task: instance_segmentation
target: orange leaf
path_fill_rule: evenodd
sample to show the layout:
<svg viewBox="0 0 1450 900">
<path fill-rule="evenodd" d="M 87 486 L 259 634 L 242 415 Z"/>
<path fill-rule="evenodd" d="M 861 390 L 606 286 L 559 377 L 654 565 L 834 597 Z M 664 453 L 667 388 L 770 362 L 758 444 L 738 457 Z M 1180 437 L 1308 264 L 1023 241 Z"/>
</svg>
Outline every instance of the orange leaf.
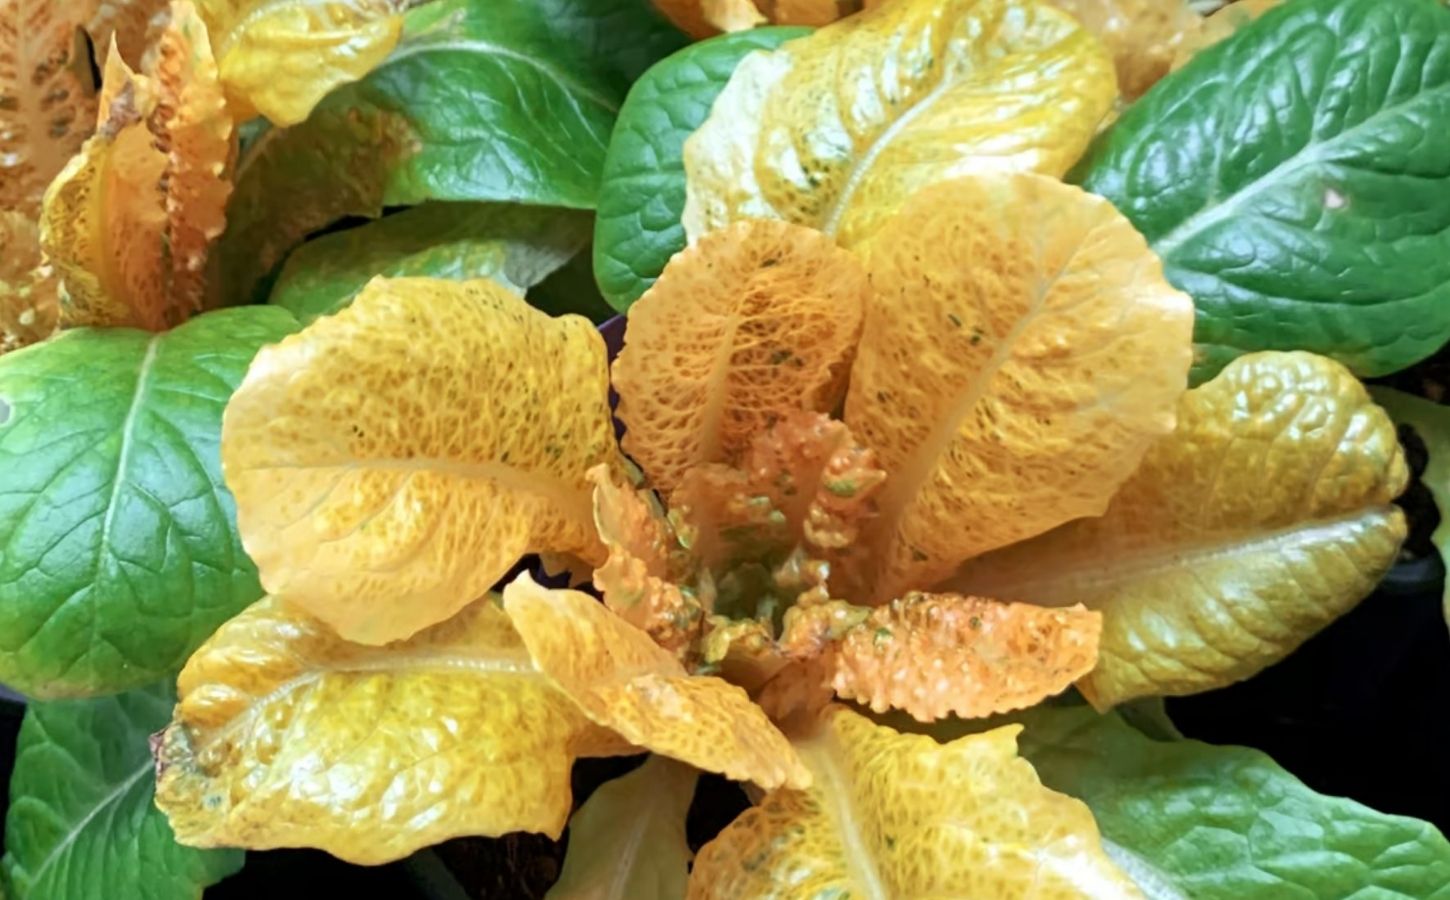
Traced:
<svg viewBox="0 0 1450 900">
<path fill-rule="evenodd" d="M 1050 608 L 951 594 L 911 594 L 874 610 L 831 645 L 824 656 L 832 687 L 840 697 L 863 702 L 879 713 L 889 708 L 902 709 L 920 721 L 932 721 L 951 715 L 971 719 L 1031 706 L 1066 689 L 1076 679 L 1092 670 L 1096 662 L 1102 615 L 1082 607 Z"/>
<path fill-rule="evenodd" d="M 167 24 L 169 4 L 168 0 L 86 0 L 95 7 L 85 27 L 96 48 L 109 48 L 114 40 L 123 59 L 132 66 L 140 66 L 146 49 L 155 43 L 160 31 Z"/>
<path fill-rule="evenodd" d="M 38 229 L 30 217 L 22 212 L 0 210 L 0 354 L 40 341 L 54 331 L 57 322 L 56 287 L 48 266 L 43 268 Z"/>
<path fill-rule="evenodd" d="M 525 574 L 504 588 L 504 606 L 537 667 L 561 686 L 593 721 L 637 745 L 738 780 L 750 780 L 764 788 L 808 786 L 810 777 L 785 738 L 741 689 L 719 678 L 689 675 L 676 658 L 590 596 L 575 591 L 542 589 Z"/>
<path fill-rule="evenodd" d="M 686 470 L 698 464 L 733 460 L 746 449 L 751 439 L 785 414 L 797 410 L 829 411 L 841 397 L 868 290 L 865 274 L 852 255 L 816 231 L 778 221 L 741 222 L 704 236 L 697 244 L 673 257 L 655 284 L 631 309 L 625 347 L 614 367 L 614 382 L 620 396 L 618 416 L 628 428 L 623 447 L 638 461 L 655 486 L 667 492 L 677 486 Z"/>
</svg>

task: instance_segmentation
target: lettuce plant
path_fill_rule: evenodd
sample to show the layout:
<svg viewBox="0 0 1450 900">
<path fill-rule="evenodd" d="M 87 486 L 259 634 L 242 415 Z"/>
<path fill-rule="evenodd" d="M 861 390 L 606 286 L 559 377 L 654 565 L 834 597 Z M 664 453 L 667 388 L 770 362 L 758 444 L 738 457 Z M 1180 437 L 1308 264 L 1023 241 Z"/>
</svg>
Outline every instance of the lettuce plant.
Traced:
<svg viewBox="0 0 1450 900">
<path fill-rule="evenodd" d="M 0 69 L 0 234 L 0 679 L 31 697 L 11 780 L 2 889 L 17 898 L 194 897 L 243 865 L 243 850 L 312 846 L 359 865 L 385 864 L 453 837 L 571 833 L 555 897 L 1450 897 L 1450 847 L 1435 826 L 1314 793 L 1259 752 L 1184 740 L 1160 700 L 1222 688 L 1272 666 L 1371 592 L 1396 560 L 1408 526 L 1395 501 L 1411 477 L 1395 423 L 1412 425 L 1432 454 L 1423 479 L 1443 498 L 1446 419 L 1438 403 L 1361 383 L 1423 361 L 1450 333 L 1450 10 L 1434 0 L 1247 0 L 1204 18 L 1173 0 L 880 0 L 864 4 L 641 0 L 181 0 L 76 4 L 5 0 L 33 29 L 0 33 L 21 68 Z M 754 805 L 691 854 L 684 823 L 701 772 L 745 783 Z M 576 804 L 570 778 L 576 759 L 647 754 L 642 765 Z M 604 303 L 628 316 L 617 356 L 585 316 Z M 600 297 L 579 294 L 577 260 L 592 266 Z"/>
</svg>

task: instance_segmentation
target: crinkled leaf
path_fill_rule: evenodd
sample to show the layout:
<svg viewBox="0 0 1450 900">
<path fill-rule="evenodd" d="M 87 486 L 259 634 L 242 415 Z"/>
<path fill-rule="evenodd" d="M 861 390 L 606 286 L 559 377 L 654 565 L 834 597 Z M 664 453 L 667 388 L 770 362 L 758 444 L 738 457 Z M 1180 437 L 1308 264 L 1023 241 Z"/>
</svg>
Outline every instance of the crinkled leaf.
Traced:
<svg viewBox="0 0 1450 900">
<path fill-rule="evenodd" d="M 1430 538 L 1450 569 L 1450 408 L 1430 400 L 1382 387 L 1371 388 L 1371 396 L 1398 424 L 1410 426 L 1425 445 L 1428 461 L 1419 480 L 1430 490 L 1441 519 Z M 1446 584 L 1442 604 L 1445 617 L 1450 623 L 1450 584 Z"/>
<path fill-rule="evenodd" d="M 623 444 L 655 486 L 666 492 L 678 485 L 686 470 L 700 464 L 738 459 L 753 437 L 792 410 L 828 411 L 839 403 L 869 290 L 866 275 L 853 256 L 821 233 L 780 221 L 751 221 L 722 228 L 672 259 L 654 286 L 631 309 L 625 347 L 612 368 L 619 399 L 617 415 L 627 428 Z"/>
<path fill-rule="evenodd" d="M 1151 447 L 1141 466 L 1099 518 L 1080 520 L 1039 538 L 970 563 L 952 582 L 953 588 L 996 597 L 1047 604 L 1083 603 L 1104 613 L 1100 661 L 1079 688 L 1100 709 L 1138 696 L 1190 694 L 1244 679 L 1282 658 L 1369 593 L 1395 560 L 1406 530 L 1403 514 L 1391 504 L 1409 477 L 1394 426 L 1345 367 L 1308 353 L 1262 353 L 1241 357 L 1206 385 L 1185 394 L 1179 403 L 1177 430 Z"/>
<path fill-rule="evenodd" d="M 1069 13 L 1101 40 L 1115 60 L 1119 90 L 1126 101 L 1134 101 L 1167 73 L 1179 48 L 1196 36 L 1202 20 L 1189 6 L 1186 0 L 1049 0 L 1051 4 Z"/>
<path fill-rule="evenodd" d="M 196 900 L 208 886 L 241 869 L 244 854 L 235 850 L 198 850 L 178 845 L 163 814 L 153 804 L 154 766 L 147 748 L 148 736 L 165 725 L 176 695 L 169 686 L 157 686 L 102 699 L 37 702 L 28 705 L 16 752 L 5 831 L 6 849 L 3 868 L 16 900 L 110 900 L 114 898 L 146 898 L 150 900 Z"/>
<path fill-rule="evenodd" d="M 838 706 L 831 710 L 819 734 L 796 745 L 814 777 L 810 791 L 778 790 L 738 818 L 700 852 L 690 877 L 690 899 L 757 897 L 1081 897 L 1126 898 L 1141 896 L 1104 853 L 1092 815 L 1080 801 L 1044 788 L 1028 763 L 1017 756 L 1015 725 L 940 745 L 930 737 L 897 733 Z"/>
<path fill-rule="evenodd" d="M 1180 44 L 1172 63 L 1173 70 L 1180 68 L 1196 55 L 1209 47 L 1222 41 L 1272 8 L 1279 5 L 1284 0 L 1237 0 L 1217 10 L 1203 19 L 1201 25 Z"/>
<path fill-rule="evenodd" d="M 0 210 L 16 210 L 32 217 L 38 213 L 46 186 L 80 147 L 95 123 L 96 92 L 82 26 L 86 12 L 82 3 L 51 0 L 6 0 L 0 18 Z"/>
<path fill-rule="evenodd" d="M 1300 0 L 1272 10 L 1172 75 L 1124 114 L 1080 170 L 1084 186 L 1112 201 L 1149 240 L 1171 282 L 1194 297 L 1198 310 L 1196 380 L 1207 379 L 1238 354 L 1266 349 L 1307 350 L 1338 358 L 1361 376 L 1390 373 L 1430 355 L 1450 337 L 1450 131 L 1442 126 L 1450 117 L 1450 9 L 1432 0 Z"/>
<path fill-rule="evenodd" d="M 858 701 L 878 712 L 898 708 L 924 722 L 954 715 L 967 719 L 1027 707 L 1064 690 L 1095 665 L 1102 616 L 1079 606 L 1057 609 L 950 594 L 911 594 L 876 609 L 823 648 L 830 686 L 841 697 Z"/>
<path fill-rule="evenodd" d="M 654 282 L 671 257 L 687 245 L 681 218 L 685 203 L 684 140 L 701 124 L 741 58 L 755 49 L 772 49 L 787 40 L 809 33 L 801 28 L 759 28 L 698 43 L 672 55 L 647 71 L 632 88 L 620 110 L 604 162 L 594 236 L 594 271 L 606 300 L 622 313 Z"/>
<path fill-rule="evenodd" d="M 1157 742 L 1144 737 L 1114 715 L 1098 716 L 1085 707 L 1042 708 L 1017 716 L 1027 726 L 1020 739 L 1022 751 L 1048 787 L 1081 798 L 1092 809 L 1110 855 L 1136 879 L 1149 897 L 1171 900 L 1279 900 L 1286 897 L 1375 897 L 1426 900 L 1450 898 L 1450 845 L 1435 827 L 1422 821 L 1379 813 L 1351 800 L 1318 795 L 1257 750 L 1184 741 Z"/>
<path fill-rule="evenodd" d="M 170 0 L 82 0 L 80 5 L 89 4 L 93 9 L 85 26 L 93 45 L 104 52 L 114 41 L 123 59 L 132 67 L 140 67 L 146 50 L 156 41 L 168 18 Z"/>
<path fill-rule="evenodd" d="M 293 331 L 297 323 L 284 310 L 259 308 L 209 313 L 160 336 L 127 329 L 76 330 L 0 358 L 0 544 L 7 549 L 0 561 L 0 680 L 39 697 L 112 692 L 142 685 L 174 672 L 215 627 L 261 595 L 255 569 L 243 550 L 233 524 L 233 501 L 223 482 L 218 450 L 223 408 L 258 347 Z"/>
<path fill-rule="evenodd" d="M 588 242 L 589 216 L 579 211 L 481 203 L 428 203 L 371 223 L 310 241 L 290 256 L 268 300 L 290 310 L 305 324 L 345 308 L 372 277 L 425 276 L 458 280 L 489 278 L 522 295 L 575 255 Z"/>
<path fill-rule="evenodd" d="M 1095 39 L 1064 13 L 1033 0 L 899 0 L 866 11 L 771 52 L 754 53 L 739 64 L 704 124 L 686 141 L 687 200 L 683 224 L 692 243 L 707 232 L 740 218 L 780 218 L 818 228 L 851 247 L 867 236 L 908 197 L 924 186 L 970 172 L 1031 170 L 1059 176 L 1078 159 L 1116 95 L 1111 60 Z"/>
<path fill-rule="evenodd" d="M 210 241 L 223 231 L 235 137 L 232 121 L 222 96 L 206 32 L 189 0 L 179 0 L 160 38 L 149 77 L 135 75 L 115 51 L 108 57 L 99 129 L 47 190 L 41 221 L 41 241 L 61 280 L 62 322 L 69 325 L 125 325 L 157 331 L 173 326 L 205 305 L 205 267 Z"/>
<path fill-rule="evenodd" d="M 551 318 L 495 282 L 379 278 L 370 283 L 348 308 L 261 352 L 226 411 L 222 451 L 228 484 L 237 496 L 239 531 L 268 591 L 322 619 L 350 640 L 377 644 L 405 637 L 447 618 L 486 592 L 526 552 L 569 554 L 597 564 L 604 556 L 593 529 L 587 472 L 595 464 L 619 462 L 608 404 L 605 346 L 592 325 L 580 317 Z"/>
<path fill-rule="evenodd" d="M 685 821 L 698 774 L 693 768 L 661 756 L 652 756 L 639 769 L 599 787 L 569 823 L 569 847 L 559 879 L 546 896 L 546 900 L 678 900 L 685 895 L 691 854 L 686 840 Z"/>
<path fill-rule="evenodd" d="M 449 620 L 400 642 L 378 647 L 347 643 L 321 622 L 268 597 L 221 627 L 193 656 L 179 677 L 180 701 L 171 724 L 157 740 L 158 802 L 181 841 L 191 846 L 316 847 L 352 862 L 375 865 L 458 835 L 494 835 L 523 830 L 559 836 L 571 808 L 570 771 L 575 756 L 627 752 L 627 745 L 592 724 L 564 694 L 534 668 L 518 635 L 494 599 L 480 600 Z"/>
<path fill-rule="evenodd" d="M 312 0 L 301 4 L 291 0 L 196 0 L 214 43 L 228 100 L 240 120 L 260 113 L 276 124 L 286 126 L 302 122 L 322 97 L 337 87 L 358 80 L 380 63 L 397 44 L 402 31 L 403 0 Z"/>
<path fill-rule="evenodd" d="M 504 605 L 537 667 L 561 687 L 592 720 L 632 743 L 710 771 L 772 789 L 785 784 L 803 788 L 811 780 L 790 744 L 742 689 L 717 677 L 688 675 L 678 659 L 589 595 L 573 591 L 542 589 L 525 574 L 504 588 Z"/>
<path fill-rule="evenodd" d="M 844 418 L 888 474 L 876 531 L 875 597 L 884 600 L 935 583 L 966 558 L 1033 536 L 1073 518 L 1099 514 L 1154 440 L 1171 429 L 1190 360 L 1191 302 L 1165 282 L 1158 263 L 1129 223 L 1109 203 L 1040 175 L 1020 173 L 953 180 L 919 194 L 863 248 L 873 288 Z"/>
<path fill-rule="evenodd" d="M 232 301 L 253 300 L 257 284 L 304 237 L 345 216 L 379 217 L 385 206 L 407 206 L 430 200 L 509 202 L 592 209 L 613 119 L 623 95 L 618 66 L 637 65 L 644 50 L 660 47 L 655 24 L 621 12 L 621 7 L 643 0 L 437 0 L 408 11 L 404 38 L 396 50 L 365 79 L 334 91 L 298 126 L 266 132 L 240 162 L 227 235 L 220 247 L 222 281 Z M 602 55 L 617 48 L 628 48 L 623 57 Z"/>
<path fill-rule="evenodd" d="M 12 210 L 0 210 L 0 354 L 43 340 L 55 330 L 58 320 L 58 311 L 55 281 L 49 267 L 42 267 L 42 255 L 38 228 L 30 215 Z"/>
</svg>

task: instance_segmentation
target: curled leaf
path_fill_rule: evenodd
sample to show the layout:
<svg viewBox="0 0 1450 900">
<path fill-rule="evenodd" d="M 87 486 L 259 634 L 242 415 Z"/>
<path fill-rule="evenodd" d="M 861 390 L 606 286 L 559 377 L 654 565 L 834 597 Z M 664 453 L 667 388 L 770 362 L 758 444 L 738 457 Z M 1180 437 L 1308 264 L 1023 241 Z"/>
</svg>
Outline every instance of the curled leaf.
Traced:
<svg viewBox="0 0 1450 900">
<path fill-rule="evenodd" d="M 864 703 L 879 713 L 891 708 L 903 710 L 922 722 L 951 716 L 977 718 L 1033 705 L 1066 689 L 1095 665 L 1102 616 L 1079 606 L 1057 609 L 950 594 L 911 594 L 876 609 L 829 644 L 824 655 L 831 686 L 839 696 Z"/>
<path fill-rule="evenodd" d="M 284 127 L 304 121 L 317 102 L 332 89 L 363 77 L 392 51 L 402 34 L 404 0 L 325 0 L 300 4 L 291 0 L 198 0 L 201 14 L 214 39 L 227 96 L 239 120 L 259 114 Z"/>
<path fill-rule="evenodd" d="M 85 13 L 83 3 L 52 0 L 6 0 L 0 10 L 0 210 L 14 210 L 32 217 L 39 212 L 45 188 L 91 133 L 96 111 L 96 86 L 92 78 L 89 54 L 81 27 Z"/>
<path fill-rule="evenodd" d="M 1061 176 L 1081 155 L 1116 95 L 1111 60 L 1097 42 L 1066 14 L 1036 0 L 897 0 L 865 11 L 772 51 L 753 54 L 741 61 L 704 124 L 684 144 L 688 191 L 683 223 L 691 242 L 730 222 L 745 218 L 777 218 L 814 227 L 852 246 L 866 237 L 909 196 L 927 185 L 970 172 L 1031 170 Z"/>
<path fill-rule="evenodd" d="M 813 776 L 810 791 L 778 790 L 738 818 L 700 851 L 691 875 L 688 896 L 693 900 L 751 897 L 1049 897 L 1132 898 L 1142 896 L 1105 854 L 1091 812 L 1078 800 L 1046 789 L 1015 749 L 1020 726 L 1009 726 L 942 744 L 927 736 L 900 734 L 841 707 L 832 708 L 818 734 L 795 745 Z"/>
<path fill-rule="evenodd" d="M 43 265 L 38 228 L 30 216 L 20 211 L 0 210 L 0 354 L 42 340 L 54 331 L 58 320 L 56 286 L 49 267 Z"/>
<path fill-rule="evenodd" d="M 957 179 L 919 194 L 863 248 L 874 287 L 846 405 L 845 420 L 889 473 L 874 538 L 877 553 L 874 596 L 882 600 L 937 581 L 967 558 L 1033 536 L 1073 518 L 1099 514 L 1154 440 L 1170 430 L 1190 361 L 1192 301 L 1165 282 L 1160 265 L 1134 228 L 1107 202 L 1044 176 L 1020 173 Z"/>
<path fill-rule="evenodd" d="M 528 648 L 534 663 L 563 689 L 592 720 L 637 745 L 738 780 L 749 780 L 769 790 L 782 785 L 805 786 L 811 780 L 786 739 L 740 688 L 716 677 L 688 675 L 678 659 L 590 596 L 575 591 L 542 589 L 525 574 L 504 588 L 504 606 Z"/>
<path fill-rule="evenodd" d="M 869 288 L 858 262 L 828 238 L 809 229 L 777 221 L 751 221 L 724 228 L 672 258 L 659 279 L 631 309 L 625 347 L 614 365 L 614 383 L 619 395 L 618 416 L 627 429 L 623 444 L 655 485 L 665 492 L 675 489 L 686 470 L 702 463 L 736 460 L 753 437 L 793 410 L 827 411 L 839 402 Z"/>
<path fill-rule="evenodd" d="M 1369 593 L 1394 561 L 1405 532 L 1404 516 L 1391 502 L 1406 485 L 1407 470 L 1393 424 L 1346 367 L 1313 354 L 1268 352 L 1240 357 L 1209 383 L 1185 394 L 1178 405 L 1178 428 L 1153 446 L 1102 517 L 1075 521 L 1034 540 L 969 563 L 950 583 L 954 589 L 1044 604 L 1082 603 L 1104 614 L 1099 664 L 1078 687 L 1100 709 L 1140 696 L 1191 694 L 1245 679 L 1282 658 Z"/>
<path fill-rule="evenodd" d="M 503 611 L 489 599 L 473 605 L 452 619 L 402 642 L 376 648 L 349 643 L 309 616 L 267 597 L 224 625 L 194 654 L 178 679 L 179 700 L 172 723 L 156 740 L 157 801 L 184 845 L 251 848 L 312 846 L 354 863 L 379 864 L 456 835 L 498 835 L 521 830 L 559 836 L 571 809 L 570 770 L 575 756 L 626 752 L 629 747 L 593 724 L 535 667 Z"/>
<path fill-rule="evenodd" d="M 594 532 L 586 472 L 595 465 L 618 461 L 608 402 L 604 344 L 588 320 L 577 317 L 550 318 L 495 282 L 380 278 L 367 285 L 350 307 L 261 352 L 228 407 L 222 430 L 222 456 L 227 480 L 237 499 L 239 531 L 268 591 L 309 611 L 352 640 L 377 644 L 407 636 L 450 616 L 486 592 L 524 553 L 566 553 L 595 565 L 605 558 Z"/>
<path fill-rule="evenodd" d="M 1202 21 L 1185 0 L 1049 0 L 1052 5 L 1069 13 L 1100 40 L 1114 58 L 1119 89 L 1124 100 L 1132 103 L 1168 72 L 1180 48 L 1194 40 Z"/>
</svg>

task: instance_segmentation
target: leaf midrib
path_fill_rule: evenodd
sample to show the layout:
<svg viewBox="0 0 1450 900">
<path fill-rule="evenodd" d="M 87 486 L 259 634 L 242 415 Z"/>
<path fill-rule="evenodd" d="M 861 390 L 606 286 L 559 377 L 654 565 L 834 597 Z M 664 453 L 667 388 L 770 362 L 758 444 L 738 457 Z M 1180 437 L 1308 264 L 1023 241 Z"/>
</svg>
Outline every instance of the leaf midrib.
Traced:
<svg viewBox="0 0 1450 900">
<path fill-rule="evenodd" d="M 809 746 L 798 747 L 799 754 L 810 759 L 809 767 L 815 780 L 810 792 L 823 799 L 822 810 L 834 825 L 842 846 L 846 876 L 851 884 L 860 888 L 862 900 L 890 900 L 873 855 L 862 835 L 857 812 L 852 802 L 850 785 L 839 756 L 841 749 L 833 733 L 827 732 Z"/>
<path fill-rule="evenodd" d="M 112 805 L 125 794 L 154 767 L 150 759 L 145 759 L 139 766 L 110 792 L 99 800 L 81 820 L 67 832 L 65 836 L 51 850 L 36 869 L 30 873 L 30 880 L 33 885 L 40 884 L 42 875 L 73 843 L 102 810 Z"/>
<path fill-rule="evenodd" d="M 1355 125 L 1325 140 L 1310 145 L 1272 168 L 1222 201 L 1199 209 L 1178 224 L 1169 232 L 1151 243 L 1152 249 L 1165 260 L 1178 248 L 1207 229 L 1229 218 L 1243 205 L 1264 192 L 1289 181 L 1311 166 L 1323 162 L 1330 151 L 1353 142 L 1362 129 L 1373 130 L 1382 116 L 1394 114 L 1440 92 L 1450 92 L 1450 80 L 1439 85 L 1419 92 L 1402 102 L 1382 108 Z"/>
<path fill-rule="evenodd" d="M 612 116 L 618 113 L 619 105 L 615 100 L 599 92 L 549 63 L 500 44 L 476 38 L 422 41 L 400 47 L 373 71 L 378 71 L 422 53 L 440 51 L 475 51 L 485 55 L 492 55 L 520 62 L 533 68 L 566 92 L 575 94 L 604 109 Z"/>
</svg>

